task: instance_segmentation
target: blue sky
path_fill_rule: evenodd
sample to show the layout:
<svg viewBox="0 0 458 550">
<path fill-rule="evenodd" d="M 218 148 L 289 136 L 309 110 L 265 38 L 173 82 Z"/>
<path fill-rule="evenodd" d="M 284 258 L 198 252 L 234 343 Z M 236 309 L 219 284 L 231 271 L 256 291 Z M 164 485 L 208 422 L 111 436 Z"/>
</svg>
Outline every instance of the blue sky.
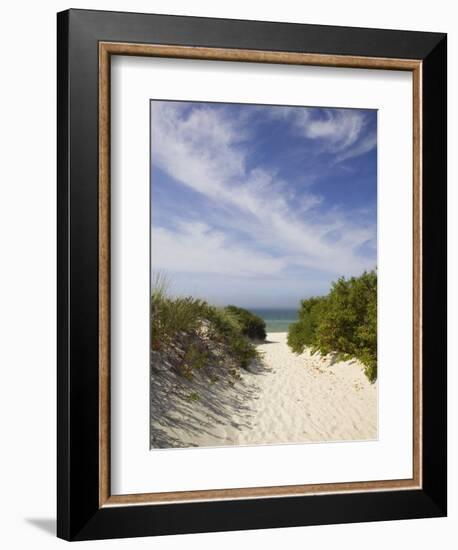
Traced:
<svg viewBox="0 0 458 550">
<path fill-rule="evenodd" d="M 357 275 L 376 266 L 377 170 L 376 134 L 377 130 L 377 112 L 368 110 L 158 101 L 151 101 L 151 271 L 166 273 L 173 294 L 201 297 L 217 305 L 232 303 L 244 307 L 288 308 L 298 306 L 301 298 L 327 293 L 332 281 L 341 276 Z"/>
</svg>

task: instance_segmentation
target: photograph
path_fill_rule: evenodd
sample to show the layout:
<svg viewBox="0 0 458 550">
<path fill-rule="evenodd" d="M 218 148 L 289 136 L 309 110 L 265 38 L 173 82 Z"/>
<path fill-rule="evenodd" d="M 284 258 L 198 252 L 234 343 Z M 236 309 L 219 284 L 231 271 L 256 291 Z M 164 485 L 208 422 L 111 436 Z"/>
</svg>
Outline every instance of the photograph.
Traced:
<svg viewBox="0 0 458 550">
<path fill-rule="evenodd" d="M 150 449 L 321 443 L 378 440 L 377 331 L 377 110 L 335 107 L 221 103 L 151 99 L 150 110 Z"/>
<path fill-rule="evenodd" d="M 32 491 L 31 509 L 6 522 L 20 527 L 19 547 L 31 547 L 37 528 L 50 530 L 52 517 L 58 539 L 70 541 L 141 539 L 149 536 L 202 542 L 256 536 L 271 545 L 275 533 L 296 538 L 302 533 L 320 544 L 330 531 L 329 546 L 341 544 L 343 527 L 351 541 L 378 541 L 384 548 L 401 539 L 426 547 L 437 535 L 454 540 L 448 513 L 447 451 L 450 447 L 447 396 L 447 270 L 447 228 L 456 217 L 447 217 L 447 88 L 458 70 L 458 64 L 447 65 L 448 55 L 457 53 L 458 40 L 451 47 L 441 10 L 407 9 L 397 2 L 380 13 L 334 2 L 332 11 L 320 4 L 268 12 L 245 2 L 245 13 L 231 5 L 219 14 L 212 3 L 173 10 L 160 2 L 154 12 L 61 7 L 51 26 L 42 7 L 39 16 L 22 19 L 38 47 L 42 36 L 55 48 L 46 78 L 34 78 L 44 63 L 25 65 L 17 55 L 9 56 L 21 77 L 14 87 L 21 109 L 49 119 L 30 125 L 30 131 L 52 129 L 58 139 L 39 139 L 31 162 L 24 163 L 24 145 L 12 163 L 11 182 L 17 181 L 18 166 L 31 167 L 30 192 L 11 184 L 26 212 L 5 225 L 26 229 L 10 263 L 20 288 L 4 285 L 13 300 L 9 325 L 20 319 L 20 338 L 11 348 L 12 367 L 29 347 L 31 371 L 43 382 L 42 392 L 33 379 L 23 387 L 40 397 L 41 405 L 31 408 L 33 397 L 18 400 L 24 422 L 13 434 L 15 460 L 19 433 L 41 435 L 38 427 L 30 429 L 30 410 L 43 411 L 49 385 L 37 365 L 37 350 L 47 338 L 34 327 L 54 329 L 57 399 L 49 444 L 35 444 L 37 458 L 48 447 L 32 472 L 44 485 Z M 44 322 L 45 306 L 32 307 L 24 278 L 39 272 L 46 258 L 32 242 L 37 240 L 33 215 L 51 227 L 55 237 L 38 238 L 56 248 L 55 269 L 32 287 L 54 289 L 53 323 Z M 55 161 L 38 181 L 36 167 L 51 156 L 43 148 L 56 143 Z M 17 487 L 35 484 L 23 468 L 5 501 L 17 499 Z M 45 187 L 57 175 L 51 212 L 45 203 Z M 33 512 L 34 495 L 53 504 L 44 514 Z M 30 344 L 26 329 L 30 314 L 37 314 Z M 15 116 L 10 134 L 26 137 Z M 30 82 L 38 82 L 32 103 L 30 97 Z M 415 520 L 415 542 L 406 520 Z M 54 92 L 38 91 L 48 80 Z M 370 528 L 375 536 L 359 536 Z"/>
</svg>

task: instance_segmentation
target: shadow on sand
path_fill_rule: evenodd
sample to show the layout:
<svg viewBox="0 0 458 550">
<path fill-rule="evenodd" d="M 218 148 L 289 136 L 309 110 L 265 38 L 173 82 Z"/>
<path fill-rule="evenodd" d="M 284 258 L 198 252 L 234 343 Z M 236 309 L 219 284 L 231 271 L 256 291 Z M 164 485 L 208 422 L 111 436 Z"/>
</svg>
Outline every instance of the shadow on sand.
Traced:
<svg viewBox="0 0 458 550">
<path fill-rule="evenodd" d="M 250 427 L 250 420 L 253 416 L 255 404 L 259 394 L 256 377 L 267 374 L 270 370 L 260 361 L 253 362 L 246 371 L 241 371 L 241 378 L 232 376 L 229 372 L 221 374 L 221 367 L 212 369 L 211 366 L 196 372 L 191 381 L 177 374 L 173 366 L 162 361 L 157 357 L 152 357 L 150 402 L 151 426 L 151 448 L 161 448 L 203 446 L 202 441 L 208 442 L 204 446 L 228 445 L 224 427 L 243 430 Z M 195 440 L 200 440 L 200 445 L 195 444 Z"/>
</svg>

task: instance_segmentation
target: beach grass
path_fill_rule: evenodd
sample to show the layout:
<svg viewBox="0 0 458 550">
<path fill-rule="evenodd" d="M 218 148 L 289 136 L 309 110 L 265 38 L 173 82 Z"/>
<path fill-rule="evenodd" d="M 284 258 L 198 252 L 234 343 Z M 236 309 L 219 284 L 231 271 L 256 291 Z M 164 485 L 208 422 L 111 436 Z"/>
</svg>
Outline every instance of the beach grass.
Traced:
<svg viewBox="0 0 458 550">
<path fill-rule="evenodd" d="M 203 369 L 210 364 L 219 366 L 222 374 L 234 366 L 247 369 L 251 362 L 259 359 L 259 354 L 251 339 L 264 340 L 266 335 L 264 322 L 260 318 L 241 308 L 234 306 L 219 308 L 211 305 L 205 301 L 190 296 L 180 297 L 173 297 L 168 294 L 167 279 L 159 278 L 154 286 L 151 298 L 151 351 L 168 356 L 169 363 L 175 367 L 179 373 L 188 378 L 192 378 L 194 371 Z"/>
</svg>

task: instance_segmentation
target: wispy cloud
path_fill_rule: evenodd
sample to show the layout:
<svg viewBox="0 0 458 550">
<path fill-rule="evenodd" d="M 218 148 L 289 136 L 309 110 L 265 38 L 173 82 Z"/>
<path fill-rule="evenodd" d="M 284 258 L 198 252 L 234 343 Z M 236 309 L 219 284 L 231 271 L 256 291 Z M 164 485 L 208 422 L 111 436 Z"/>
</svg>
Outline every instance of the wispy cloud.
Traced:
<svg viewBox="0 0 458 550">
<path fill-rule="evenodd" d="M 294 131 L 306 139 L 318 141 L 322 146 L 323 151 L 337 153 L 335 161 L 340 162 L 363 154 L 373 149 L 376 145 L 376 133 L 374 128 L 368 128 L 368 116 L 366 111 L 350 109 L 330 109 L 298 108 L 277 107 L 272 112 L 272 116 L 289 122 Z"/>
<path fill-rule="evenodd" d="M 376 131 L 372 130 L 356 142 L 337 155 L 337 161 L 340 162 L 353 158 L 357 157 L 372 150 L 376 147 L 377 142 L 377 138 Z"/>
<path fill-rule="evenodd" d="M 374 259 L 359 253 L 360 247 L 375 237 L 375 223 L 362 223 L 335 205 L 327 205 L 320 194 L 301 189 L 294 182 L 280 178 L 275 170 L 253 164 L 248 152 L 250 141 L 254 139 L 250 119 L 233 116 L 229 109 L 201 104 L 190 108 L 185 104 L 170 102 L 153 102 L 151 113 L 152 135 L 151 147 L 152 163 L 176 181 L 209 200 L 212 208 L 204 212 L 201 221 L 192 218 L 177 220 L 175 228 L 153 227 L 152 252 L 156 266 L 175 271 L 218 273 L 232 273 L 248 277 L 279 274 L 292 267 L 318 270 L 334 274 L 354 274 L 374 266 Z M 340 160 L 361 154 L 374 146 L 367 135 L 363 139 L 364 117 L 356 112 L 341 110 L 325 112 L 321 119 L 316 118 L 312 110 L 297 110 L 302 115 L 291 120 L 296 132 L 308 139 L 318 140 Z M 211 222 L 219 220 L 218 228 Z"/>
</svg>

